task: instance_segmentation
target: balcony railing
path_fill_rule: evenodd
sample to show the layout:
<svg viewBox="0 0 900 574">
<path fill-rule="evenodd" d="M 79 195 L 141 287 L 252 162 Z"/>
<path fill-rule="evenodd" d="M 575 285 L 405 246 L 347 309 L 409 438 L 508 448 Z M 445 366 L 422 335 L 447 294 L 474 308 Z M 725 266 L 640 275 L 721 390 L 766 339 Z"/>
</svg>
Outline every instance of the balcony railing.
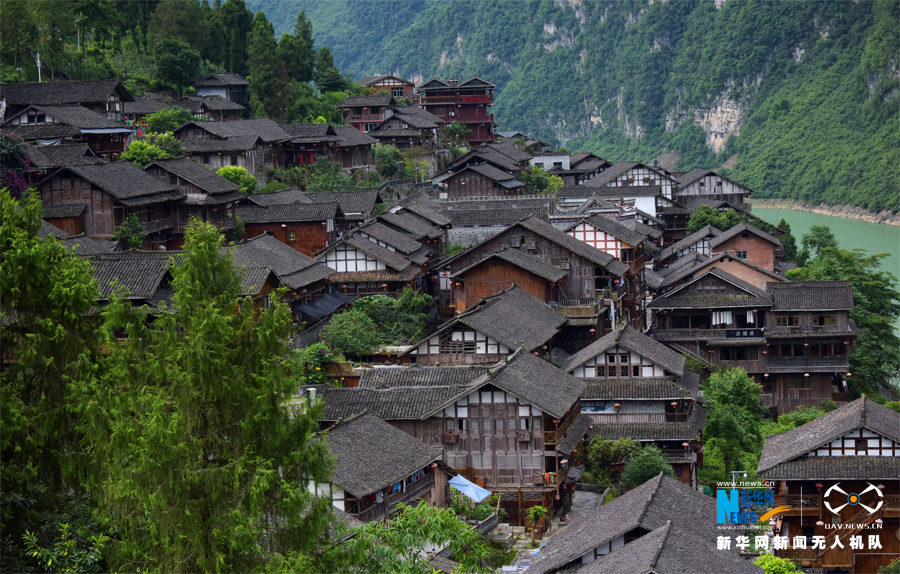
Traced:
<svg viewBox="0 0 900 574">
<path fill-rule="evenodd" d="M 696 462 L 696 454 L 690 449 L 661 449 L 662 453 L 670 460 L 679 459 L 689 459 L 693 462 Z"/>
<path fill-rule="evenodd" d="M 544 480 L 544 485 L 554 485 L 561 484 L 565 477 L 566 472 L 565 469 L 561 469 L 555 473 L 545 473 Z"/>
<path fill-rule="evenodd" d="M 790 367 L 813 366 L 848 366 L 848 361 L 846 356 L 837 356 L 835 357 L 769 357 L 768 364 L 771 367 Z"/>
<path fill-rule="evenodd" d="M 426 476 L 414 483 L 407 485 L 407 492 L 396 492 L 386 496 L 383 503 L 374 505 L 364 510 L 355 516 L 362 522 L 370 522 L 382 519 L 394 511 L 394 508 L 398 502 L 402 502 L 407 503 L 421 497 L 426 492 L 432 489 L 435 483 L 434 472 L 429 472 Z"/>
<path fill-rule="evenodd" d="M 174 227 L 174 218 L 170 217 L 168 218 L 155 220 L 146 222 L 142 222 L 143 233 L 149 234 Z"/>
<path fill-rule="evenodd" d="M 805 511 L 818 511 L 819 507 L 819 498 L 818 494 L 804 495 L 795 494 L 793 495 L 775 495 L 775 507 L 788 506 L 792 510 L 800 510 L 801 508 Z"/>
<path fill-rule="evenodd" d="M 615 424 L 638 423 L 676 423 L 687 422 L 690 414 L 681 413 L 587 413 L 594 424 Z"/>
<path fill-rule="evenodd" d="M 674 329 L 658 329 L 654 331 L 654 338 L 661 341 L 680 339 L 685 340 L 696 340 L 720 338 L 725 338 L 725 329 L 697 329 L 678 328 Z"/>
</svg>

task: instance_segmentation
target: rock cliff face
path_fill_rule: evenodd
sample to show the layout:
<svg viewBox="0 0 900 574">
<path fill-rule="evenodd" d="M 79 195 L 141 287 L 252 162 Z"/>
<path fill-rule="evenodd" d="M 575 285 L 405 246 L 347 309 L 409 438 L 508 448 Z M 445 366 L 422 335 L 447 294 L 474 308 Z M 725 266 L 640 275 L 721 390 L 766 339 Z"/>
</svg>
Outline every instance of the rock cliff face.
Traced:
<svg viewBox="0 0 900 574">
<path fill-rule="evenodd" d="M 695 122 L 706 132 L 706 144 L 717 154 L 724 150 L 726 141 L 730 135 L 740 135 L 740 129 L 743 119 L 743 106 L 738 102 L 732 101 L 722 94 L 708 107 L 701 107 L 696 110 L 694 116 Z"/>
</svg>

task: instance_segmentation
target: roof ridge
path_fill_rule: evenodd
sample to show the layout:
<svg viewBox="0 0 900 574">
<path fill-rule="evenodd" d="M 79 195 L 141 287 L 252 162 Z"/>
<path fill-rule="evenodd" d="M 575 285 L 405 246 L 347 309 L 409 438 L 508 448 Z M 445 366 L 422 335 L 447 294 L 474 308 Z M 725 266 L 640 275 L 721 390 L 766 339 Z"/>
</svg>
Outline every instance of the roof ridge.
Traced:
<svg viewBox="0 0 900 574">
<path fill-rule="evenodd" d="M 643 521 L 645 516 L 658 490 L 662 483 L 663 472 L 661 471 L 656 478 L 657 483 L 652 489 L 651 493 L 647 500 L 647 502 L 638 520 L 639 526 Z"/>
<path fill-rule="evenodd" d="M 653 555 L 653 557 L 650 563 L 651 567 L 655 567 L 660 554 L 665 545 L 665 543 L 669 534 L 672 521 L 670 519 L 666 521 L 666 525 L 663 527 L 665 530 Z"/>
</svg>

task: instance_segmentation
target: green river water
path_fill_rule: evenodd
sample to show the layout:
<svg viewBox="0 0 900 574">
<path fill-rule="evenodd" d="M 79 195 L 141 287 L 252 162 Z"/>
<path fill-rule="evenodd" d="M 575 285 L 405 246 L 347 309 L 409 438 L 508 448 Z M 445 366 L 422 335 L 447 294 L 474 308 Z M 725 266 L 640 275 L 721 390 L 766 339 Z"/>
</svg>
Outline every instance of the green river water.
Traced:
<svg viewBox="0 0 900 574">
<path fill-rule="evenodd" d="M 783 217 L 791 227 L 791 231 L 795 238 L 799 249 L 802 236 L 814 225 L 827 225 L 837 238 L 842 249 L 865 249 L 869 254 L 886 253 L 891 255 L 881 261 L 882 268 L 900 278 L 900 227 L 867 222 L 859 220 L 788 209 L 754 208 L 751 213 L 776 226 Z M 895 328 L 900 334 L 900 322 Z"/>
</svg>

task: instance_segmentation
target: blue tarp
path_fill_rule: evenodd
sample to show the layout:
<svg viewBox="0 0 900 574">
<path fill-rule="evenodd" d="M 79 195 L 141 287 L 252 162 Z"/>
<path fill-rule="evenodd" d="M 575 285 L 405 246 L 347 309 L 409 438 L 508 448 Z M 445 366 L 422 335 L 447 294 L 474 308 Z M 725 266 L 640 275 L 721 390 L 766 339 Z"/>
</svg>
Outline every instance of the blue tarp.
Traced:
<svg viewBox="0 0 900 574">
<path fill-rule="evenodd" d="M 463 494 L 471 499 L 476 503 L 480 503 L 481 502 L 492 494 L 491 492 L 473 483 L 460 475 L 457 475 L 447 483 Z"/>
</svg>

